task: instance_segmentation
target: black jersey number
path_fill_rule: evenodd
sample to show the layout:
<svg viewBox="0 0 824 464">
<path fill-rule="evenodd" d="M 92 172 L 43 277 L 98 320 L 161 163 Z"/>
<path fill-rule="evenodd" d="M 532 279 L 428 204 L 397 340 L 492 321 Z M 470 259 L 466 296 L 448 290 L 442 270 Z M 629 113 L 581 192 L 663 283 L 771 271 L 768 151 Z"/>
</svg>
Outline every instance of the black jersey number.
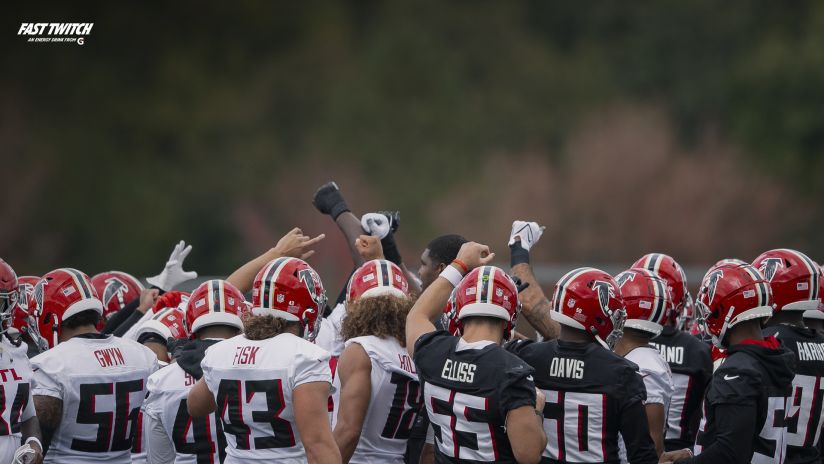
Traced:
<svg viewBox="0 0 824 464">
<path fill-rule="evenodd" d="M 386 422 L 381 435 L 382 437 L 392 439 L 408 439 L 413 426 L 420 410 L 421 402 L 420 386 L 418 381 L 397 372 L 393 372 L 391 377 L 390 382 L 396 386 L 395 392 Z"/>
<path fill-rule="evenodd" d="M 139 402 L 133 408 L 130 399 L 130 394 L 142 391 L 144 383 L 143 379 L 113 383 L 103 383 L 83 384 L 79 385 L 79 394 L 80 398 L 76 423 L 81 424 L 98 425 L 96 440 L 83 440 L 74 438 L 70 446 L 72 450 L 90 453 L 98 453 L 129 450 L 132 446 L 132 435 L 128 431 L 136 427 L 140 406 Z M 104 411 L 96 409 L 96 405 L 100 405 L 99 397 L 114 395 L 115 404 L 114 411 Z"/>
<path fill-rule="evenodd" d="M 295 438 L 290 422 L 279 417 L 285 406 L 281 380 L 249 380 L 245 381 L 228 379 L 224 379 L 220 382 L 217 396 L 218 416 L 224 423 L 224 432 L 235 435 L 238 450 L 249 450 L 252 443 L 255 449 L 266 449 L 291 447 L 295 446 Z M 247 422 L 260 423 L 268 423 L 272 429 L 273 435 L 255 437 L 250 444 L 251 430 Z M 246 407 L 257 393 L 265 395 L 267 409 L 250 411 Z"/>
<path fill-rule="evenodd" d="M 202 417 L 194 418 L 188 414 L 187 405 L 187 398 L 180 401 L 172 432 L 173 443 L 177 453 L 195 455 L 197 464 L 214 464 L 214 453 L 219 452 L 219 462 L 223 462 L 225 458 L 225 451 L 226 445 L 221 422 L 215 421 L 217 444 L 213 441 L 210 429 L 210 417 Z M 188 441 L 189 432 L 191 429 L 192 441 Z"/>
<path fill-rule="evenodd" d="M 545 418 L 544 427 L 547 437 L 547 446 L 543 455 L 557 461 L 582 462 L 606 462 L 604 419 L 605 407 L 605 398 L 604 394 L 564 392 L 552 390 L 543 390 L 546 398 L 544 413 Z"/>
<path fill-rule="evenodd" d="M 21 424 L 20 420 L 24 409 L 28 404 L 30 387 L 29 383 L 19 383 L 17 386 L 17 391 L 9 411 L 9 423 L 4 419 L 6 411 L 6 392 L 4 386 L 0 386 L 0 415 L 0 436 L 6 436 L 20 432 Z"/>
<path fill-rule="evenodd" d="M 493 425 L 489 423 L 490 413 L 487 409 L 488 402 L 487 398 L 475 396 L 440 387 L 427 383 L 424 389 L 425 398 L 437 445 L 441 453 L 452 458 L 491 462 L 498 460 L 499 455 L 492 432 Z"/>
</svg>

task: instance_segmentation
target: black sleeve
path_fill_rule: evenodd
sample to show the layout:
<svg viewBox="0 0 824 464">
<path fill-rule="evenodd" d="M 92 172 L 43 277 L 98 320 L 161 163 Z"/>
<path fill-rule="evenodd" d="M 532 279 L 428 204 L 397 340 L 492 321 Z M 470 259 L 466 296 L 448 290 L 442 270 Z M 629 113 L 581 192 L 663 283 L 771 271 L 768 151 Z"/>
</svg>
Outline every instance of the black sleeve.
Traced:
<svg viewBox="0 0 824 464">
<path fill-rule="evenodd" d="M 635 401 L 631 403 L 626 404 L 619 415 L 619 430 L 626 446 L 628 462 L 634 464 L 654 464 L 658 463 L 658 457 L 651 437 L 649 431 L 648 421 L 643 403 L 640 401 Z"/>
<path fill-rule="evenodd" d="M 714 415 L 716 427 L 715 440 L 712 444 L 704 448 L 701 454 L 687 460 L 678 461 L 679 463 L 704 464 L 720 464 L 749 463 L 753 452 L 752 442 L 756 432 L 756 421 L 757 409 L 755 404 L 720 404 L 715 407 Z"/>
<path fill-rule="evenodd" d="M 622 383 L 624 387 L 622 404 L 619 413 L 619 430 L 626 446 L 628 461 L 633 464 L 640 463 L 658 463 L 658 458 L 654 443 L 649 432 L 649 427 L 644 404 L 646 397 L 646 390 L 642 378 L 635 369 L 626 368 L 623 372 L 624 379 Z"/>
<path fill-rule="evenodd" d="M 451 336 L 448 332 L 442 331 L 432 331 L 421 335 L 415 343 L 415 349 L 413 359 L 422 384 L 424 379 L 429 375 L 436 366 L 431 366 L 433 362 L 428 352 L 430 347 L 438 344 L 441 339 L 446 336 Z M 443 358 L 442 358 L 434 364 L 443 364 Z M 434 356 L 441 356 L 437 353 L 433 353 Z"/>
<path fill-rule="evenodd" d="M 503 347 L 505 350 L 523 359 L 522 352 L 526 347 L 530 346 L 535 343 L 537 343 L 532 340 L 513 340 L 506 343 Z"/>
<path fill-rule="evenodd" d="M 534 408 L 536 404 L 536 396 L 535 385 L 531 375 L 534 371 L 530 366 L 521 364 L 506 368 L 499 390 L 499 395 L 500 401 L 499 406 L 502 417 L 506 417 L 508 412 L 523 406 L 530 406 Z"/>
<path fill-rule="evenodd" d="M 145 315 L 138 311 L 133 311 L 128 318 L 111 333 L 116 336 L 121 337 Z"/>
<path fill-rule="evenodd" d="M 140 298 L 138 295 L 138 297 L 129 302 L 125 306 L 115 313 L 107 320 L 102 332 L 104 334 L 112 334 L 118 326 L 122 324 L 135 310 L 139 306 Z"/>
</svg>

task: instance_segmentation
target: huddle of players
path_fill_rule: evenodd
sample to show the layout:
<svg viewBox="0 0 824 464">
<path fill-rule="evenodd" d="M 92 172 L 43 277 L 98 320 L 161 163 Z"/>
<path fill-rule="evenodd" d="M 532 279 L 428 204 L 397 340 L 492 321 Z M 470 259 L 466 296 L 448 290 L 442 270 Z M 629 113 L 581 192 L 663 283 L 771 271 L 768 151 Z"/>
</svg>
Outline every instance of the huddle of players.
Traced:
<svg viewBox="0 0 824 464">
<path fill-rule="evenodd" d="M 190 295 L 167 291 L 144 314 L 123 316 L 136 320 L 121 337 L 101 334 L 104 301 L 124 306 L 123 288 L 97 290 L 86 274 L 69 268 L 54 270 L 33 283 L 19 285 L 11 267 L 0 261 L 2 415 L 0 449 L 2 462 L 40 462 L 46 449 L 46 462 L 354 462 L 666 462 L 818 462 L 822 414 L 824 335 L 809 327 L 824 321 L 821 305 L 822 270 L 811 260 L 793 249 L 764 252 L 751 264 L 723 259 L 707 272 L 693 305 L 681 267 L 667 255 L 649 254 L 615 277 L 594 268 L 573 269 L 558 281 L 551 301 L 544 296 L 529 266 L 529 252 L 543 231 L 537 224 L 515 221 L 510 239 L 511 275 L 489 264 L 495 256 L 488 247 L 449 235 L 433 242 L 423 254 L 419 280 L 403 266 L 392 237 L 398 218 L 390 214 L 352 215 L 335 184 L 327 184 L 316 193 L 314 206 L 334 219 L 349 240 L 357 267 L 333 311 L 325 318 L 326 295 L 318 274 L 304 261 L 316 241 L 293 229 L 275 247 L 223 279 L 204 282 Z M 188 250 L 178 245 L 162 274 L 150 280 L 157 294 L 192 276 L 181 269 Z M 548 342 L 525 341 L 513 328 L 521 312 Z M 717 368 L 714 373 L 708 342 L 688 333 L 697 326 L 711 341 Z M 45 351 L 28 361 L 24 341 Z M 430 436 L 421 450 L 420 436 L 427 423 Z"/>
</svg>

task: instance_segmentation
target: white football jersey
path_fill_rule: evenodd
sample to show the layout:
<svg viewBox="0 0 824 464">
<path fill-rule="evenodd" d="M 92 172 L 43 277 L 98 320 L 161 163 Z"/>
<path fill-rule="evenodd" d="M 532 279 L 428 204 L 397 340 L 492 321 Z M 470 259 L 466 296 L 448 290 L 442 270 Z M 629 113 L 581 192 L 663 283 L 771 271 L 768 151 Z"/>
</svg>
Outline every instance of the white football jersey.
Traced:
<svg viewBox="0 0 824 464">
<path fill-rule="evenodd" d="M 148 429 L 142 408 L 138 413 L 138 417 L 134 432 L 132 445 L 131 464 L 147 464 L 147 441 L 146 443 Z"/>
<path fill-rule="evenodd" d="M 341 333 L 343 321 L 347 315 L 345 304 L 342 303 L 335 306 L 335 307 L 328 317 L 322 319 L 318 334 L 315 340 L 316 344 L 325 350 L 329 352 L 331 356 L 336 358 L 340 356 L 345 346 Z"/>
<path fill-rule="evenodd" d="M 28 346 L 24 343 L 17 347 L 8 342 L 6 338 L 0 334 L 0 378 L 0 404 L 3 408 L 0 417 L 0 463 L 12 462 L 14 452 L 21 444 L 21 424 L 35 415 L 35 411 L 32 399 L 32 370 L 26 354 Z"/>
<path fill-rule="evenodd" d="M 187 401 L 189 391 L 196 382 L 195 378 L 186 372 L 177 364 L 173 363 L 150 376 L 148 383 L 148 397 L 143 407 L 145 415 L 151 418 L 154 423 L 158 423 L 163 427 L 166 437 L 157 444 L 151 439 L 148 444 L 149 453 L 166 451 L 158 448 L 171 446 L 174 448 L 175 464 L 208 464 L 224 462 L 226 443 L 221 423 L 217 422 L 214 413 L 202 418 L 193 418 L 188 414 Z M 154 458 L 149 462 L 160 462 Z"/>
<path fill-rule="evenodd" d="M 157 368 L 157 357 L 151 350 L 133 341 L 107 335 L 89 334 L 74 337 L 35 357 L 31 361 L 34 372 L 34 386 L 32 394 L 59 398 L 63 403 L 61 422 L 54 434 L 45 462 L 68 464 L 87 464 L 91 462 L 131 463 L 132 436 L 137 433 L 138 415 L 146 394 L 146 380 Z"/>
<path fill-rule="evenodd" d="M 284 333 L 266 340 L 249 340 L 243 334 L 220 342 L 208 348 L 201 364 L 204 379 L 209 389 L 215 397 L 217 406 L 217 417 L 221 420 L 227 443 L 225 463 L 261 462 L 306 463 L 306 457 L 295 420 L 292 397 L 293 390 L 303 383 L 332 381 L 329 363 L 330 356 L 328 352 L 305 340 L 289 333 Z"/>
<path fill-rule="evenodd" d="M 371 395 L 359 442 L 350 462 L 354 464 L 403 463 L 408 439 L 421 406 L 421 391 L 415 366 L 406 349 L 401 346 L 396 339 L 371 336 L 364 336 L 347 340 L 346 346 L 355 343 L 360 345 L 371 359 Z"/>
<path fill-rule="evenodd" d="M 665 426 L 670 404 L 674 390 L 674 385 L 670 368 L 658 350 L 650 346 L 634 348 L 624 357 L 639 366 L 639 373 L 642 377 L 646 390 L 647 397 L 644 404 L 662 404 L 664 408 Z M 619 439 L 619 454 L 622 464 L 627 462 L 625 445 L 623 439 Z"/>
</svg>

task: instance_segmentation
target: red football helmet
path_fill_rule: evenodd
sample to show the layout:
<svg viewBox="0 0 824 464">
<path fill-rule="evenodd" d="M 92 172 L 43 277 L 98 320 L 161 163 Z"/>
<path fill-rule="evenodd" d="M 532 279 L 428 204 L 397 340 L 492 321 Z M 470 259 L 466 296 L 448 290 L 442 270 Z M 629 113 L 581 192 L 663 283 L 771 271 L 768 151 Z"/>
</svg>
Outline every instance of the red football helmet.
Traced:
<svg viewBox="0 0 824 464">
<path fill-rule="evenodd" d="M 770 284 L 772 290 L 775 306 L 775 312 L 784 310 L 791 311 L 801 311 L 817 309 L 820 303 L 819 286 L 819 278 L 821 270 L 816 263 L 804 254 L 795 250 L 787 249 L 775 249 L 761 254 L 753 262 L 753 267 L 757 268 Z"/>
<path fill-rule="evenodd" d="M 553 296 L 553 319 L 566 326 L 588 332 L 598 343 L 610 350 L 622 335 L 626 314 L 620 288 L 611 275 L 598 269 L 585 267 L 576 269 L 565 274 L 556 285 Z"/>
<path fill-rule="evenodd" d="M 35 341 L 28 332 L 30 327 L 36 326 L 36 316 L 34 313 L 34 305 L 30 306 L 30 301 L 32 301 L 32 295 L 36 284 L 40 279 L 40 277 L 32 276 L 20 276 L 18 279 L 18 292 L 17 307 L 13 310 L 12 327 L 10 330 L 21 334 L 29 342 Z"/>
<path fill-rule="evenodd" d="M 502 270 L 493 266 L 481 266 L 468 273 L 454 290 L 454 306 L 457 316 L 458 328 L 462 330 L 462 319 L 473 316 L 483 316 L 501 319 L 508 323 L 504 331 L 504 339 L 509 339 L 520 309 L 520 305 L 517 288 L 511 277 Z"/>
<path fill-rule="evenodd" d="M 632 268 L 617 275 L 615 279 L 619 287 L 625 305 L 626 315 L 625 327 L 643 331 L 658 337 L 663 328 L 661 323 L 672 304 L 672 298 L 666 282 L 651 271 L 641 268 Z"/>
<path fill-rule="evenodd" d="M 320 278 L 313 268 L 300 258 L 282 257 L 274 260 L 265 265 L 256 276 L 253 285 L 252 314 L 257 315 L 269 315 L 289 321 L 299 322 L 304 327 L 304 338 L 310 341 L 314 340 L 320 325 L 318 318 L 323 312 L 326 306 L 327 298 Z"/>
<path fill-rule="evenodd" d="M 392 295 L 402 298 L 409 298 L 409 287 L 408 282 L 399 266 L 389 260 L 377 259 L 366 262 L 353 273 L 348 284 L 346 299 L 347 303 L 359 298 L 380 295 Z"/>
<path fill-rule="evenodd" d="M 642 257 L 633 264 L 632 268 L 643 268 L 651 271 L 666 281 L 672 296 L 672 300 L 671 311 L 661 321 L 661 325 L 665 325 L 674 320 L 680 325 L 679 329 L 682 329 L 689 324 L 688 318 L 691 312 L 692 300 L 688 290 L 687 281 L 683 268 L 671 257 L 665 254 L 657 253 L 650 253 Z"/>
<path fill-rule="evenodd" d="M 199 285 L 192 294 L 186 307 L 186 321 L 193 337 L 200 328 L 216 325 L 227 325 L 242 331 L 243 327 L 241 316 L 247 312 L 247 305 L 243 294 L 229 282 L 222 280 L 209 280 Z"/>
<path fill-rule="evenodd" d="M 131 275 L 124 272 L 116 271 L 103 272 L 92 277 L 91 281 L 104 306 L 103 321 L 107 320 L 110 316 L 118 311 L 131 301 L 140 297 L 140 293 L 144 288 L 140 281 Z"/>
<path fill-rule="evenodd" d="M 38 321 L 39 332 L 51 348 L 57 345 L 63 321 L 86 310 L 93 310 L 102 316 L 103 306 L 94 289 L 88 276 L 80 271 L 70 268 L 62 268 L 49 272 L 38 281 L 32 294 L 35 304 Z"/>
<path fill-rule="evenodd" d="M 186 326 L 185 313 L 181 306 L 164 308 L 152 316 L 149 320 L 144 322 L 136 331 L 135 338 L 140 341 L 141 336 L 145 334 L 156 334 L 164 340 L 171 338 L 176 339 L 186 339 L 190 336 Z"/>
<path fill-rule="evenodd" d="M 444 308 L 444 312 L 442 316 L 442 324 L 445 330 L 454 336 L 461 336 L 460 324 L 457 317 L 455 302 L 455 297 L 456 293 L 454 288 Z"/>
<path fill-rule="evenodd" d="M 17 305 L 19 296 L 17 275 L 11 266 L 0 258 L 0 334 L 4 333 L 12 326 L 13 312 Z"/>
<path fill-rule="evenodd" d="M 706 333 L 712 337 L 713 344 L 720 348 L 726 347 L 724 339 L 728 329 L 744 321 L 771 317 L 773 312 L 772 293 L 769 283 L 757 269 L 749 265 L 723 264 L 710 269 L 702 281 L 696 304 L 699 314 L 699 321 Z"/>
</svg>

